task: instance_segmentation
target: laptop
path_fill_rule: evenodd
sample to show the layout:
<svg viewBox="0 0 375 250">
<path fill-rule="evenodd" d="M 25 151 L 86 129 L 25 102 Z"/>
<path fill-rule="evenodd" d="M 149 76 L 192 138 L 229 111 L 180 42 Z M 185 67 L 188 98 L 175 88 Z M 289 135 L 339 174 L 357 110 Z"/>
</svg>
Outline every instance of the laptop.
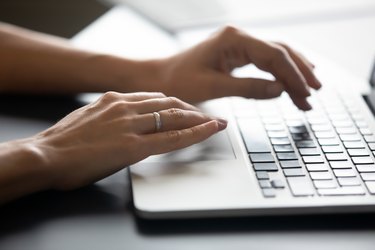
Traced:
<svg viewBox="0 0 375 250">
<path fill-rule="evenodd" d="M 369 84 L 363 80 L 354 77 L 319 56 L 314 56 L 313 61 L 317 65 L 316 73 L 324 85 L 322 90 L 313 93 L 310 101 L 315 109 L 308 112 L 301 112 L 294 107 L 286 94 L 277 99 L 267 100 L 251 100 L 235 97 L 222 98 L 203 103 L 199 106 L 207 113 L 227 118 L 229 122 L 227 129 L 201 143 L 185 149 L 163 155 L 153 156 L 130 167 L 130 175 L 135 212 L 142 218 L 159 219 L 246 216 L 360 212 L 375 211 L 375 168 L 373 152 L 375 148 L 375 125 L 371 107 L 374 102 L 374 95 Z M 135 23 L 153 37 L 154 42 L 139 50 L 140 32 L 134 33 L 135 37 L 121 36 L 114 32 L 106 36 L 81 34 L 74 39 L 76 45 L 112 53 L 128 56 L 135 51 L 147 52 L 142 59 L 153 53 L 173 53 L 171 43 L 178 50 L 182 47 L 188 47 L 200 40 L 190 33 L 178 34 L 177 39 L 155 28 L 151 23 L 142 20 L 125 7 L 112 9 L 111 14 L 101 18 L 100 29 L 109 29 L 112 22 Z M 238 76 L 262 73 L 251 67 L 234 73 Z M 127 34 L 133 31 L 123 31 L 119 34 Z M 204 31 L 204 37 L 212 31 Z M 305 54 L 310 50 L 302 49 Z M 362 93 L 367 93 L 365 99 Z"/>
<path fill-rule="evenodd" d="M 310 101 L 314 110 L 307 112 L 299 111 L 293 104 L 286 93 L 278 98 L 270 100 L 254 100 L 235 97 L 228 97 L 201 103 L 200 108 L 208 113 L 228 119 L 228 129 L 201 143 L 182 150 L 148 158 L 130 168 L 134 207 L 139 217 L 151 219 L 195 218 L 245 216 L 285 215 L 329 213 L 368 212 L 375 210 L 375 125 L 372 111 L 374 102 L 375 92 L 370 90 L 366 96 L 356 86 L 370 85 L 323 60 L 318 60 L 316 73 L 325 86 L 319 91 L 313 92 Z"/>
</svg>

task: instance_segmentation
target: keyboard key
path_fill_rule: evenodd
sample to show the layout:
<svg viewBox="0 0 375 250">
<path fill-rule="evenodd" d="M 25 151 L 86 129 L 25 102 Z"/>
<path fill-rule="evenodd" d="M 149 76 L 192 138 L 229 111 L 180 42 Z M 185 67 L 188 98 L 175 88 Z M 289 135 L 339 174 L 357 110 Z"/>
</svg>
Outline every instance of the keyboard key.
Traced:
<svg viewBox="0 0 375 250">
<path fill-rule="evenodd" d="M 284 131 L 270 131 L 272 132 L 268 132 L 268 136 L 271 138 L 288 138 L 288 134 Z"/>
<path fill-rule="evenodd" d="M 272 145 L 288 145 L 292 143 L 290 141 L 289 138 L 271 138 L 270 140 Z"/>
<path fill-rule="evenodd" d="M 284 173 L 284 174 L 286 177 L 299 176 L 305 176 L 305 174 L 303 170 L 301 169 L 303 168 L 285 168 L 287 169 L 283 169 Z"/>
<path fill-rule="evenodd" d="M 337 128 L 349 127 L 353 127 L 353 122 L 349 120 L 344 120 L 346 121 L 332 121 L 333 126 Z"/>
<path fill-rule="evenodd" d="M 284 125 L 282 124 L 266 124 L 265 127 L 266 130 L 269 131 L 275 131 L 280 132 L 285 131 Z"/>
<path fill-rule="evenodd" d="M 369 148 L 373 151 L 375 150 L 375 143 L 368 143 Z"/>
<path fill-rule="evenodd" d="M 339 136 L 342 141 L 361 141 L 361 137 L 357 134 L 342 134 Z"/>
<path fill-rule="evenodd" d="M 374 133 L 368 128 L 361 128 L 359 129 L 361 134 L 364 135 L 371 135 Z"/>
<path fill-rule="evenodd" d="M 263 116 L 263 119 L 262 120 L 264 124 L 282 124 L 283 122 L 281 118 L 277 117 L 276 118 L 275 115 L 273 112 L 271 113 L 266 114 L 266 112 L 267 111 L 263 110 L 262 109 L 261 116 Z M 265 116 L 270 116 L 268 117 Z M 277 116 L 277 113 L 276 115 Z"/>
<path fill-rule="evenodd" d="M 332 169 L 352 169 L 352 163 L 349 161 L 333 161 L 328 163 L 330 164 L 330 165 Z"/>
<path fill-rule="evenodd" d="M 343 151 L 342 147 L 340 146 L 323 146 L 322 149 L 323 152 L 326 153 L 342 153 Z"/>
<path fill-rule="evenodd" d="M 333 171 L 336 177 L 355 177 L 357 176 L 356 172 L 352 169 L 334 169 Z"/>
<path fill-rule="evenodd" d="M 290 133 L 294 134 L 305 133 L 308 131 L 306 127 L 307 126 L 298 126 L 294 127 L 293 126 L 289 127 L 289 129 Z"/>
<path fill-rule="evenodd" d="M 364 138 L 367 143 L 374 143 L 375 141 L 375 136 L 373 135 L 365 135 Z"/>
<path fill-rule="evenodd" d="M 312 117 L 307 119 L 309 120 L 307 121 L 312 125 L 321 124 L 325 125 L 323 124 L 328 124 L 329 122 L 327 118 L 323 117 Z"/>
<path fill-rule="evenodd" d="M 274 148 L 275 152 L 294 152 L 294 147 L 293 149 L 292 145 L 274 145 Z"/>
<path fill-rule="evenodd" d="M 314 188 L 312 186 L 308 177 L 288 177 L 287 180 L 289 184 L 291 191 L 293 195 L 298 197 L 301 196 L 313 196 L 315 192 Z"/>
<path fill-rule="evenodd" d="M 285 185 L 283 181 L 279 179 L 274 179 L 276 180 L 272 180 L 271 183 L 272 187 L 277 189 L 281 189 L 285 188 Z"/>
<path fill-rule="evenodd" d="M 336 196 L 355 195 L 365 195 L 365 190 L 360 186 L 346 186 L 335 189 L 319 189 L 318 192 L 320 195 L 325 196 Z"/>
<path fill-rule="evenodd" d="M 276 191 L 274 189 L 268 188 L 264 188 L 266 189 L 262 189 L 263 196 L 266 198 L 272 198 L 276 197 Z"/>
<path fill-rule="evenodd" d="M 284 131 L 271 131 L 269 132 L 268 133 L 268 137 L 273 138 L 288 138 L 288 134 Z"/>
<path fill-rule="evenodd" d="M 369 181 L 365 182 L 366 186 L 368 189 L 370 193 L 370 194 L 374 195 L 375 193 L 375 182 L 373 181 Z"/>
<path fill-rule="evenodd" d="M 333 177 L 331 173 L 326 171 L 324 172 L 310 172 L 311 179 L 314 180 L 329 180 L 333 179 Z"/>
<path fill-rule="evenodd" d="M 339 178 L 337 179 L 338 181 L 341 186 L 360 186 L 361 184 L 360 180 L 358 178 L 352 177 L 348 177 L 350 178 Z"/>
<path fill-rule="evenodd" d="M 324 163 L 324 159 L 320 156 L 304 156 L 302 157 L 304 162 L 305 163 Z"/>
<path fill-rule="evenodd" d="M 293 160 L 289 161 L 280 161 L 281 168 L 301 168 L 301 166 L 298 160 Z"/>
<path fill-rule="evenodd" d="M 254 163 L 253 166 L 256 171 L 278 171 L 278 167 L 277 167 L 276 163 Z"/>
<path fill-rule="evenodd" d="M 317 132 L 331 131 L 332 130 L 330 126 L 325 124 L 326 125 L 312 125 L 311 127 L 312 131 Z"/>
<path fill-rule="evenodd" d="M 350 149 L 354 149 L 365 148 L 365 144 L 361 142 L 357 142 L 345 141 L 344 144 L 345 148 Z"/>
<path fill-rule="evenodd" d="M 288 127 L 298 127 L 296 128 L 300 127 L 301 128 L 306 127 L 303 121 L 298 119 L 289 119 L 285 121 L 287 122 L 286 123 Z"/>
<path fill-rule="evenodd" d="M 328 161 L 346 161 L 348 158 L 345 154 L 341 153 L 328 153 L 330 154 L 326 154 L 326 159 L 327 157 Z"/>
<path fill-rule="evenodd" d="M 336 128 L 336 132 L 341 135 L 344 134 L 356 134 L 357 132 L 355 128 L 353 127 L 345 128 L 346 127 L 342 128 Z"/>
<path fill-rule="evenodd" d="M 236 121 L 238 121 L 238 125 L 242 135 L 244 141 L 248 152 L 251 153 L 256 153 L 271 152 L 271 148 L 269 144 L 268 143 L 268 138 L 264 130 L 263 125 L 259 120 L 260 119 L 248 118 L 241 118 Z"/>
<path fill-rule="evenodd" d="M 357 126 L 357 127 L 362 128 L 367 128 L 368 126 L 366 122 L 362 120 L 359 120 L 355 121 L 355 122 Z"/>
<path fill-rule="evenodd" d="M 296 160 L 298 159 L 296 154 L 294 153 L 277 153 L 277 158 L 280 160 Z"/>
<path fill-rule="evenodd" d="M 322 146 L 335 146 L 340 144 L 338 140 L 336 139 L 318 139 L 319 144 Z"/>
<path fill-rule="evenodd" d="M 271 187 L 271 182 L 268 180 L 259 180 L 259 184 L 261 188 L 271 188 L 272 186 Z"/>
<path fill-rule="evenodd" d="M 323 138 L 329 139 L 330 138 L 334 138 L 336 137 L 335 133 L 331 132 L 316 132 L 315 135 L 315 137 L 320 139 Z"/>
<path fill-rule="evenodd" d="M 348 154 L 351 156 L 369 156 L 369 152 L 365 149 L 348 149 Z"/>
<path fill-rule="evenodd" d="M 375 172 L 375 166 L 374 164 L 371 164 L 367 165 L 356 165 L 356 167 L 358 171 L 358 172 L 362 173 L 369 172 Z"/>
<path fill-rule="evenodd" d="M 336 182 L 332 180 L 317 180 L 313 181 L 314 185 L 317 189 L 336 188 L 337 186 Z"/>
<path fill-rule="evenodd" d="M 254 163 L 271 162 L 275 162 L 274 156 L 270 153 L 251 153 L 253 154 L 249 154 L 249 156 L 252 162 Z"/>
<path fill-rule="evenodd" d="M 329 166 L 326 164 L 306 164 L 306 167 L 309 172 L 323 171 L 327 171 L 329 170 Z"/>
<path fill-rule="evenodd" d="M 337 113 L 333 114 L 329 114 L 329 118 L 333 121 L 343 121 L 350 120 L 350 116 L 349 118 L 348 114 L 344 113 Z"/>
<path fill-rule="evenodd" d="M 375 181 L 375 173 L 362 173 L 360 174 L 363 180 L 366 181 Z"/>
<path fill-rule="evenodd" d="M 299 148 L 315 148 L 316 146 L 314 141 L 310 140 L 305 140 L 301 141 L 296 141 L 296 147 Z"/>
<path fill-rule="evenodd" d="M 269 180 L 269 176 L 268 172 L 264 171 L 257 171 L 256 173 L 257 179 L 262 180 Z"/>
<path fill-rule="evenodd" d="M 374 162 L 371 157 L 352 157 L 352 162 L 353 160 L 354 164 L 374 164 Z"/>
<path fill-rule="evenodd" d="M 320 155 L 320 151 L 316 148 L 300 148 L 299 151 L 302 156 L 307 156 Z"/>
<path fill-rule="evenodd" d="M 311 140 L 312 139 L 309 133 L 298 133 L 296 134 L 292 134 L 292 137 L 294 141 L 309 140 Z"/>
</svg>

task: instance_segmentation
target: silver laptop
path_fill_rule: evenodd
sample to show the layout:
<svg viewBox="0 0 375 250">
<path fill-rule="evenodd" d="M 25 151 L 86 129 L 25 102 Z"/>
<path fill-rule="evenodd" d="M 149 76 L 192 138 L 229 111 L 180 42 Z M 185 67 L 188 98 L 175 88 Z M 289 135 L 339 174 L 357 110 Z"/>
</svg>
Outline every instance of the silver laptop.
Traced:
<svg viewBox="0 0 375 250">
<path fill-rule="evenodd" d="M 288 96 L 284 95 L 277 99 L 260 101 L 231 97 L 205 102 L 201 106 L 206 112 L 225 117 L 229 120 L 228 128 L 204 142 L 186 149 L 163 155 L 151 157 L 130 168 L 134 205 L 138 214 L 145 218 L 176 218 L 299 214 L 375 211 L 375 168 L 373 152 L 375 148 L 375 122 L 368 104 L 372 102 L 370 85 L 366 82 L 356 78 L 323 59 L 316 57 L 312 59 L 316 65 L 316 73 L 324 84 L 322 90 L 314 93 L 311 99 L 314 109 L 305 113 L 298 111 L 291 103 Z M 102 17 L 98 31 L 111 28 L 111 22 L 134 23 L 145 32 L 135 32 L 125 25 L 119 32 L 112 32 L 104 37 L 101 32 L 84 32 L 75 38 L 75 45 L 132 57 L 134 51 L 145 53 L 140 56 L 155 56 L 155 52 L 168 53 L 174 44 L 177 51 L 180 46 L 189 46 L 206 36 L 212 31 L 203 31 L 204 35 L 198 39 L 190 33 L 178 34 L 177 41 L 168 34 L 162 32 L 150 23 L 142 20 L 126 8 L 115 8 L 110 15 Z M 255 73 L 254 68 L 242 70 L 242 74 Z M 153 43 L 149 44 L 144 35 L 153 36 Z M 367 104 L 362 95 L 366 92 L 370 93 Z M 301 49 L 305 54 L 310 50 Z M 132 32 L 132 36 L 124 35 Z"/>
<path fill-rule="evenodd" d="M 357 212 L 375 211 L 375 164 L 373 152 L 375 151 L 375 125 L 371 107 L 374 95 L 369 87 L 368 95 L 364 96 L 358 86 L 370 85 L 322 60 L 317 63 L 317 74 L 324 84 L 322 90 L 314 92 L 310 100 L 314 110 L 307 112 L 302 112 L 296 109 L 286 94 L 274 100 L 252 100 L 235 97 L 222 98 L 204 103 L 200 107 L 208 113 L 227 118 L 229 122 L 227 129 L 204 142 L 186 149 L 162 155 L 151 157 L 131 167 L 131 179 L 134 204 L 137 214 L 142 217 L 152 219 L 244 216 Z"/>
</svg>

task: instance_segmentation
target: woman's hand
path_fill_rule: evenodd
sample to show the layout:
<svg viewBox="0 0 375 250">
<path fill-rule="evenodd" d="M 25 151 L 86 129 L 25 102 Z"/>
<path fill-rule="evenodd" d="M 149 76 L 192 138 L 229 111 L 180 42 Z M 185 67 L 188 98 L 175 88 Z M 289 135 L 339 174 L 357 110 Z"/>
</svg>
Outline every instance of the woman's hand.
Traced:
<svg viewBox="0 0 375 250">
<path fill-rule="evenodd" d="M 203 114 L 194 107 L 173 97 L 168 97 L 159 93 L 145 93 L 123 94 L 112 92 L 107 92 L 96 102 L 83 107 L 70 114 L 52 127 L 34 137 L 32 143 L 42 157 L 51 178 L 51 187 L 64 190 L 76 188 L 98 180 L 116 172 L 129 165 L 135 163 L 152 155 L 159 154 L 186 147 L 204 140 L 226 127 L 226 121 Z M 159 112 L 162 123 L 161 131 L 156 132 L 154 112 Z"/>
<path fill-rule="evenodd" d="M 162 61 L 162 69 L 163 75 L 159 90 L 167 94 L 176 96 L 186 101 L 197 102 L 213 98 L 235 95 L 250 98 L 271 98 L 279 96 L 284 90 L 288 92 L 296 106 L 303 110 L 312 109 L 306 99 L 310 94 L 309 88 L 319 89 L 321 85 L 313 73 L 313 65 L 305 59 L 302 55 L 285 45 L 278 43 L 265 42 L 248 35 L 232 27 L 226 27 L 207 40 L 188 50 Z M 276 80 L 272 81 L 250 78 L 234 78 L 230 74 L 234 68 L 243 66 L 252 63 L 259 68 L 272 74 Z"/>
</svg>

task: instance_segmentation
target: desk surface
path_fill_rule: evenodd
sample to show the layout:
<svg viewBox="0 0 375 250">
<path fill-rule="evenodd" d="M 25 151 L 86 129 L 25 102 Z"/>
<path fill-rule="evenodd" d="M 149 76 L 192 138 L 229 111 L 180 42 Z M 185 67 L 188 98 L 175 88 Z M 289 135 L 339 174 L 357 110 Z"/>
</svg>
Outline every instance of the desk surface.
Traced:
<svg viewBox="0 0 375 250">
<path fill-rule="evenodd" d="M 292 250 L 296 249 L 330 249 L 334 250 L 355 249 L 374 249 L 375 241 L 375 214 L 286 217 L 275 217 L 166 221 L 145 221 L 137 219 L 132 210 L 130 189 L 127 172 L 123 171 L 86 188 L 70 192 L 44 192 L 27 197 L 0 208 L 0 249 L 8 250 L 21 249 L 35 250 L 84 249 L 209 249 L 275 249 L 279 248 Z M 49 126 L 64 115 L 82 104 L 71 98 L 6 97 L 0 96 L 0 108 L 1 140 L 6 140 L 31 135 Z M 96 28 L 92 25 L 88 30 Z M 36 117 L 35 110 L 39 111 Z M 100 20 L 96 25 L 100 26 Z"/>
</svg>

